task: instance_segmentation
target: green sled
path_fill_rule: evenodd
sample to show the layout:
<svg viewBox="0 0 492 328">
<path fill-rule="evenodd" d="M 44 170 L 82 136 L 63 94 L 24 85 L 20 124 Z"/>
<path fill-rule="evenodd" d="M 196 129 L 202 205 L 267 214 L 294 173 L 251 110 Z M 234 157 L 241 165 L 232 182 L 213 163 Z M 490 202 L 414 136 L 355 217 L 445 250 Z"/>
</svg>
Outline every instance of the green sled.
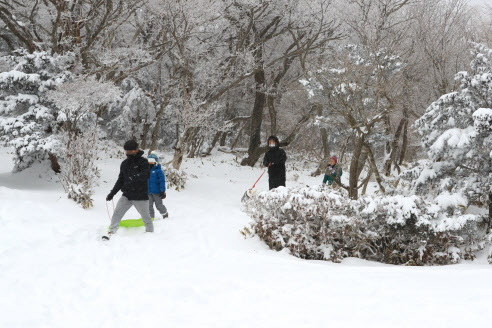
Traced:
<svg viewBox="0 0 492 328">
<path fill-rule="evenodd" d="M 131 219 L 121 220 L 120 223 L 120 227 L 131 228 L 145 226 L 144 222 L 143 222 L 142 218 L 138 219 Z M 154 219 L 155 218 L 152 218 L 152 222 Z"/>
</svg>

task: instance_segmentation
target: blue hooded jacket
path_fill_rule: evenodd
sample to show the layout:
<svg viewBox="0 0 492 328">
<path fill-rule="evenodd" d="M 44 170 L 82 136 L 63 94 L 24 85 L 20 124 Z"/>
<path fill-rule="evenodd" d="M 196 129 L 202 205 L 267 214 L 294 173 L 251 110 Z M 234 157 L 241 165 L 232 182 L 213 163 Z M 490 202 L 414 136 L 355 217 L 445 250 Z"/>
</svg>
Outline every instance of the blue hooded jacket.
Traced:
<svg viewBox="0 0 492 328">
<path fill-rule="evenodd" d="M 148 193 L 151 194 L 159 194 L 164 191 L 165 193 L 166 189 L 165 180 L 165 176 L 161 168 L 161 164 L 156 164 L 151 168 L 150 173 L 150 177 L 148 181 Z"/>
</svg>

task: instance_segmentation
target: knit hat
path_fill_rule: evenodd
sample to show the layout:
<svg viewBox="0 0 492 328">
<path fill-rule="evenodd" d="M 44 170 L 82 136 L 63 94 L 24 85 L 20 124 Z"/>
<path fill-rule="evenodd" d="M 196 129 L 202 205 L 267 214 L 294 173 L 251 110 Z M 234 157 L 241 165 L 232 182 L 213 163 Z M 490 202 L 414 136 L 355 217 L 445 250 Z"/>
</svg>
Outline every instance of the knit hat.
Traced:
<svg viewBox="0 0 492 328">
<path fill-rule="evenodd" d="M 124 146 L 124 150 L 136 150 L 138 147 L 138 145 L 136 141 L 132 139 L 125 142 Z"/>
<path fill-rule="evenodd" d="M 335 160 L 336 163 L 338 163 L 338 160 L 337 155 L 336 157 L 335 155 L 331 157 L 330 160 L 332 159 Z"/>
<path fill-rule="evenodd" d="M 150 163 L 159 163 L 159 159 L 156 153 L 153 151 L 148 157 L 149 164 Z"/>
</svg>

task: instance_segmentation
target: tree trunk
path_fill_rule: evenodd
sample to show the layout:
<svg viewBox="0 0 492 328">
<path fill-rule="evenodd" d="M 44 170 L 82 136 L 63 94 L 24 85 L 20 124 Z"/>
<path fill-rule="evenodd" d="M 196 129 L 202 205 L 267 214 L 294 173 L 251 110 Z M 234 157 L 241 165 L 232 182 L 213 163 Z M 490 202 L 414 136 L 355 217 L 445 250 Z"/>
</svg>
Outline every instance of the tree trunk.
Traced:
<svg viewBox="0 0 492 328">
<path fill-rule="evenodd" d="M 366 180 L 364 184 L 363 185 L 362 195 L 365 195 L 367 190 L 368 183 L 370 182 L 370 179 L 373 173 L 372 169 L 370 169 Z"/>
<path fill-rule="evenodd" d="M 207 150 L 205 154 L 206 156 L 210 155 L 212 151 L 215 147 L 215 146 L 219 140 L 222 134 L 226 132 L 218 131 L 215 135 L 213 140 L 210 146 Z"/>
<path fill-rule="evenodd" d="M 159 134 L 160 128 L 161 123 L 165 107 L 167 106 L 168 102 L 168 98 L 166 97 L 162 103 L 161 103 L 158 111 L 156 115 L 156 119 L 154 129 L 152 132 L 152 139 L 149 151 L 149 154 L 154 150 L 157 148 L 157 142 Z"/>
<path fill-rule="evenodd" d="M 364 136 L 361 137 L 355 136 L 354 148 L 353 155 L 351 161 L 349 173 L 349 197 L 354 200 L 358 200 L 358 173 L 360 165 L 359 161 L 363 146 L 364 142 Z"/>
<path fill-rule="evenodd" d="M 271 126 L 270 127 L 270 131 L 271 135 L 277 135 L 277 115 L 274 103 L 275 102 L 275 98 L 271 95 L 270 94 L 267 98 L 267 105 L 269 112 Z"/>
<path fill-rule="evenodd" d="M 226 134 L 225 132 L 223 133 L 222 134 L 219 145 L 222 147 L 224 147 L 226 143 L 227 132 Z"/>
<path fill-rule="evenodd" d="M 377 168 L 377 165 L 372 151 L 369 146 L 369 145 L 366 144 L 364 145 L 368 151 L 371 168 L 371 169 L 375 175 L 376 180 L 379 186 L 381 191 L 384 193 L 386 192 L 384 186 L 382 185 L 382 181 L 381 177 Z"/>
<path fill-rule="evenodd" d="M 400 165 L 401 166 L 404 160 L 406 153 L 408 145 L 408 118 L 406 118 L 405 124 L 403 130 L 403 139 L 399 157 L 398 165 Z"/>
<path fill-rule="evenodd" d="M 244 129 L 246 128 L 247 124 L 246 122 L 241 128 L 238 133 L 236 137 L 231 146 L 231 150 L 232 150 L 236 147 L 239 140 L 241 136 Z"/>
<path fill-rule="evenodd" d="M 393 141 L 390 148 L 390 154 L 387 159 L 384 166 L 385 176 L 389 176 L 391 172 L 391 167 L 392 163 L 396 163 L 396 159 L 398 147 L 398 143 L 401 133 L 406 121 L 406 118 L 402 118 L 400 122 L 398 127 L 395 133 Z"/>
<path fill-rule="evenodd" d="M 188 158 L 194 158 L 197 151 L 199 151 L 203 142 L 203 137 L 197 140 L 193 137 L 192 139 L 191 146 L 189 153 L 187 157 Z M 195 128 L 195 133 L 194 131 L 193 136 L 196 136 L 198 133 L 199 128 Z"/>
<path fill-rule="evenodd" d="M 367 149 L 363 147 L 359 158 L 359 166 L 357 170 L 357 180 L 359 180 L 359 178 L 366 164 L 366 162 L 368 158 L 368 153 Z"/>
<path fill-rule="evenodd" d="M 263 113 L 266 100 L 264 91 L 265 81 L 265 74 L 264 70 L 261 70 L 254 75 L 256 84 L 256 88 L 255 99 L 253 110 L 251 117 L 250 130 L 250 141 L 248 151 L 248 156 L 242 160 L 241 165 L 254 166 L 259 157 L 258 151 L 261 141 L 261 129 Z"/>
<path fill-rule="evenodd" d="M 492 222 L 492 193 L 489 193 L 489 222 Z"/>
<path fill-rule="evenodd" d="M 179 139 L 175 147 L 174 146 L 175 152 L 173 157 L 172 164 L 173 168 L 179 170 L 180 166 L 181 166 L 185 150 L 187 148 L 188 144 L 189 136 L 191 133 L 192 128 L 188 128 L 184 133 L 182 137 L 180 138 Z M 178 126 L 177 129 L 178 131 Z"/>
<path fill-rule="evenodd" d="M 328 143 L 328 136 L 327 129 L 324 127 L 320 127 L 320 131 L 322 146 L 322 159 L 319 164 L 317 169 L 316 170 L 312 175 L 313 176 L 317 176 L 326 170 L 326 168 L 328 164 L 330 153 L 330 151 Z M 320 104 L 316 104 L 316 115 L 318 116 L 322 116 L 322 107 Z"/>
<path fill-rule="evenodd" d="M 344 144 L 342 150 L 341 149 L 341 154 L 339 158 L 339 162 L 343 163 L 345 155 L 346 149 L 347 151 L 347 145 L 349 144 L 350 140 L 352 137 L 353 136 L 349 136 Z"/>
<path fill-rule="evenodd" d="M 144 123 L 143 129 L 141 137 L 141 143 L 140 148 L 142 149 L 146 149 L 147 147 L 147 137 L 150 127 L 150 123 Z"/>
<path fill-rule="evenodd" d="M 56 173 L 61 173 L 61 168 L 58 162 L 57 158 L 54 154 L 50 153 L 49 154 L 49 159 L 51 163 L 51 169 Z"/>
</svg>

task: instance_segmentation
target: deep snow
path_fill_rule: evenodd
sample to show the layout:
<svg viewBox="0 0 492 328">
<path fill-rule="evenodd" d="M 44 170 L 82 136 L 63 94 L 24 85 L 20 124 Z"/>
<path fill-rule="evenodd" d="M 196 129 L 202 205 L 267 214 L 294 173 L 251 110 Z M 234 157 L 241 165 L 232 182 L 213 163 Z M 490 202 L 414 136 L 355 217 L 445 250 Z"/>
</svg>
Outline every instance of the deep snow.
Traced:
<svg viewBox="0 0 492 328">
<path fill-rule="evenodd" d="M 220 153 L 210 158 L 185 160 L 183 169 L 198 178 L 190 178 L 186 188 L 181 193 L 170 189 L 165 203 L 171 217 L 155 222 L 155 234 L 145 234 L 143 228 L 128 230 L 121 229 L 109 243 L 99 240 L 109 223 L 104 199 L 116 180 L 120 159 L 106 159 L 99 163 L 102 173 L 101 184 L 97 189 L 94 209 L 84 210 L 66 198 L 59 183 L 46 180 L 48 168 L 39 166 L 18 174 L 11 174 L 12 162 L 6 148 L 0 150 L 0 327 L 329 327 L 333 325 L 344 327 L 477 327 L 490 321 L 492 298 L 492 269 L 484 259 L 446 267 L 406 267 L 385 265 L 347 258 L 342 264 L 297 259 L 284 252 L 272 251 L 256 237 L 245 239 L 238 231 L 249 224 L 249 218 L 241 210 L 240 198 L 262 172 L 259 168 L 241 167 L 233 161 L 233 156 Z M 320 183 L 322 178 L 303 177 L 308 173 L 289 171 L 287 182 L 289 186 Z M 267 178 L 258 183 L 258 190 L 267 190 Z M 125 218 L 135 218 L 139 215 L 132 209 Z M 298 181 L 293 181 L 294 174 L 302 175 Z"/>
</svg>

